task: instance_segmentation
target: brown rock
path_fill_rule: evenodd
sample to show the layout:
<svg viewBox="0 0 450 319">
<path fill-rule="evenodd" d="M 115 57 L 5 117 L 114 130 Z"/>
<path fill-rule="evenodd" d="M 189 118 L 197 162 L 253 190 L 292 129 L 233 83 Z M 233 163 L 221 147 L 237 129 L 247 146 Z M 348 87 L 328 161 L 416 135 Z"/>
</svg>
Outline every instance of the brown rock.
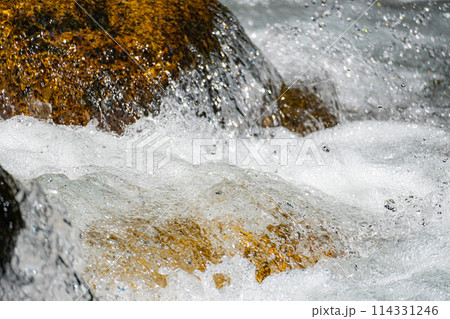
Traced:
<svg viewBox="0 0 450 319">
<path fill-rule="evenodd" d="M 139 279 L 145 281 L 149 287 L 167 287 L 166 275 L 159 272 L 161 268 L 173 270 L 181 269 L 190 274 L 199 271 L 204 272 L 209 264 L 220 264 L 224 256 L 231 257 L 238 255 L 247 259 L 256 266 L 255 277 L 259 284 L 270 275 L 293 269 L 302 269 L 313 265 L 322 258 L 337 256 L 341 253 L 335 244 L 340 245 L 339 240 L 325 235 L 319 236 L 316 229 L 311 229 L 304 233 L 295 222 L 285 219 L 285 224 L 270 224 L 261 232 L 248 230 L 253 226 L 246 221 L 240 219 L 229 221 L 183 218 L 157 223 L 138 218 L 134 220 L 120 222 L 113 225 L 104 224 L 93 226 L 86 232 L 85 241 L 87 245 L 104 255 L 100 259 L 96 258 L 86 269 L 87 281 L 94 285 L 96 280 L 103 273 L 108 272 L 112 279 L 124 282 L 134 282 Z M 218 288 L 223 287 L 230 279 L 215 276 L 214 281 Z M 113 267 L 108 266 L 117 259 Z"/>
<path fill-rule="evenodd" d="M 226 286 L 229 286 L 231 281 L 231 278 L 227 275 L 221 273 L 217 273 L 213 275 L 213 279 L 216 287 L 218 289 L 220 289 Z"/>
<path fill-rule="evenodd" d="M 101 128 L 121 133 L 125 125 L 132 123 L 138 118 L 159 112 L 159 102 L 169 85 L 171 79 L 179 79 L 182 72 L 196 70 L 198 76 L 192 78 L 192 82 L 200 82 L 210 75 L 217 79 L 198 84 L 192 94 L 191 108 L 198 108 L 197 115 L 212 118 L 210 114 L 202 108 L 202 104 L 209 105 L 219 124 L 231 121 L 231 127 L 245 123 L 250 126 L 277 97 L 281 97 L 278 101 L 278 111 L 263 121 L 264 126 L 282 125 L 303 134 L 336 124 L 336 119 L 313 93 L 298 89 L 291 89 L 282 96 L 285 88 L 279 75 L 260 55 L 230 12 L 216 0 L 77 0 L 53 0 L 23 1 L 0 0 L 0 117 L 7 118 L 21 114 L 52 120 L 58 124 L 86 125 L 93 118 L 97 119 Z M 261 97 L 235 98 L 243 92 L 229 87 L 242 87 L 252 80 L 256 81 L 264 92 Z M 200 92 L 206 92 L 208 99 L 196 101 L 195 97 Z M 224 109 L 223 100 L 235 105 Z M 224 44 L 229 45 L 228 52 L 224 53 Z M 219 75 L 210 69 L 219 68 Z M 241 74 L 238 70 L 247 70 Z M 257 105 L 250 105 L 255 100 Z"/>
<path fill-rule="evenodd" d="M 212 32 L 213 20 L 219 4 L 212 0 L 149 0 L 143 1 L 99 0 L 57 1 L 53 0 L 25 1 L 0 0 L 0 20 L 2 25 L 0 39 L 0 114 L 4 119 L 20 113 L 46 119 L 49 112 L 54 123 L 84 125 L 92 118 L 98 118 L 101 126 L 116 131 L 121 131 L 123 124 L 131 123 L 137 118 L 152 112 L 148 105 L 168 83 L 170 77 L 176 78 L 180 68 L 192 67 L 197 53 L 206 56 L 218 46 Z M 42 105 L 52 105 L 50 109 L 41 110 Z"/>
<path fill-rule="evenodd" d="M 318 96 L 305 88 L 301 89 L 296 87 L 289 88 L 283 83 L 281 90 L 282 93 L 277 101 L 277 112 L 271 114 L 264 118 L 263 123 L 263 127 L 272 127 L 280 125 L 300 134 L 306 135 L 315 131 L 335 126 L 338 123 L 336 115 L 332 114 L 324 103 Z"/>
</svg>

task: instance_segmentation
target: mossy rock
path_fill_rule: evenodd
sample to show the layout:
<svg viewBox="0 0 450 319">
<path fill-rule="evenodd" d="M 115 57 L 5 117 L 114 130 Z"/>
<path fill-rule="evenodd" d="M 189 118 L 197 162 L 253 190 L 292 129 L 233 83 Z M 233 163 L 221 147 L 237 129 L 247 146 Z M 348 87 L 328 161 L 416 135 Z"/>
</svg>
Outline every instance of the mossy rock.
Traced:
<svg viewBox="0 0 450 319">
<path fill-rule="evenodd" d="M 173 79 L 177 80 L 184 72 L 203 69 L 207 61 L 224 60 L 224 45 L 221 30 L 235 30 L 238 39 L 228 38 L 240 43 L 228 59 L 252 74 L 263 88 L 264 94 L 259 107 L 251 112 L 238 107 L 234 111 L 251 122 L 277 99 L 282 90 L 282 80 L 274 69 L 262 62 L 263 68 L 267 68 L 269 76 L 261 76 L 254 61 L 241 62 L 242 55 L 258 52 L 230 12 L 216 0 L 92 0 L 64 1 L 46 0 L 20 1 L 0 0 L 0 49 L 0 116 L 6 118 L 21 114 L 52 120 L 58 124 L 86 125 L 93 118 L 97 119 L 101 128 L 121 133 L 125 125 L 132 123 L 138 118 L 158 113 L 158 103 Z M 286 106 L 280 108 L 280 123 L 295 131 L 302 131 L 296 127 L 290 127 L 302 120 L 296 113 L 287 111 Z M 309 103 L 309 97 L 293 90 L 289 100 L 297 104 L 288 106 L 294 109 L 305 101 Z M 221 93 L 211 84 L 207 89 L 212 101 L 220 100 Z M 213 113 L 223 118 L 227 117 L 221 106 L 213 103 Z M 226 78 L 231 71 L 225 66 L 217 77 Z M 210 116 L 199 110 L 198 115 Z M 192 103 L 192 108 L 197 108 L 199 103 Z M 236 80 L 236 85 L 242 85 L 242 81 Z M 293 120 L 285 120 L 291 116 Z"/>
</svg>

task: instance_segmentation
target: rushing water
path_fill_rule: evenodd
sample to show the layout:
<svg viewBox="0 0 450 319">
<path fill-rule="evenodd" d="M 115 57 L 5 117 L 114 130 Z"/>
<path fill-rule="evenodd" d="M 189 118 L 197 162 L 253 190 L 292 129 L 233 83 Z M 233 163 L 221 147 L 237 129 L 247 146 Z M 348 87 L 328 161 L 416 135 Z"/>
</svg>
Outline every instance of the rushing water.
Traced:
<svg viewBox="0 0 450 319">
<path fill-rule="evenodd" d="M 381 1 L 374 4 L 353 26 L 352 24 L 371 4 L 361 1 L 223 0 L 238 17 L 247 33 L 289 85 L 297 79 L 312 87 L 318 86 L 323 100 L 339 100 L 340 125 L 302 138 L 282 128 L 267 129 L 261 136 L 313 144 L 312 155 L 297 165 L 282 165 L 278 154 L 267 145 L 260 150 L 265 163 L 244 160 L 237 155 L 236 165 L 229 165 L 229 156 L 210 162 L 193 165 L 192 141 L 214 138 L 228 146 L 237 134 L 228 128 L 212 127 L 206 118 L 189 116 L 178 107 L 170 107 L 157 118 L 142 119 L 128 128 L 124 136 L 98 131 L 93 123 L 85 127 L 63 127 L 21 116 L 0 123 L 0 163 L 13 175 L 27 184 L 35 179 L 41 184 L 49 199 L 63 202 L 67 207 L 70 220 L 84 232 L 99 224 L 106 231 L 113 231 L 120 221 L 144 216 L 150 219 L 163 213 L 167 219 L 182 215 L 194 218 L 226 217 L 226 212 L 235 212 L 239 216 L 256 220 L 267 218 L 255 210 L 254 198 L 239 187 L 244 184 L 251 192 L 267 194 L 278 202 L 289 201 L 313 220 L 332 220 L 348 248 L 344 257 L 326 259 L 306 270 L 293 270 L 270 276 L 260 284 L 255 279 L 254 266 L 246 259 L 236 256 L 192 275 L 180 270 L 161 269 L 169 276 L 167 288 L 149 289 L 137 281 L 137 289 L 124 282 L 111 283 L 108 275 L 96 281 L 94 292 L 100 299 L 229 299 L 233 300 L 288 299 L 312 300 L 325 299 L 450 299 L 449 229 L 450 225 L 449 150 L 449 61 L 448 52 L 450 19 L 449 6 L 444 2 Z M 134 141 L 149 134 L 170 138 L 172 161 L 152 174 L 144 174 L 127 165 L 127 150 Z M 212 278 L 214 273 L 228 273 L 232 284 L 219 290 L 215 288 Z M 86 264 L 94 264 L 97 252 L 84 243 Z M 219 187 L 228 197 L 224 200 L 212 202 L 210 196 Z"/>
</svg>

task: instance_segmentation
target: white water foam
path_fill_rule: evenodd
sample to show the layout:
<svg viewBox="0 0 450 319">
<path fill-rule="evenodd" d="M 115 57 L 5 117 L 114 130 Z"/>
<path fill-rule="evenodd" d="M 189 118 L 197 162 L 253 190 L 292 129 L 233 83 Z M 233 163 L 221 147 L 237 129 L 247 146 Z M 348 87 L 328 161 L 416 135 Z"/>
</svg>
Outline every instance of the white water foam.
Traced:
<svg viewBox="0 0 450 319">
<path fill-rule="evenodd" d="M 313 133 L 305 139 L 280 128 L 266 130 L 264 137 L 313 141 L 325 165 L 307 159 L 302 165 L 279 166 L 279 155 L 269 148 L 261 151 L 267 165 L 262 166 L 253 161 L 245 165 L 230 166 L 226 158 L 215 164 L 192 165 L 192 140 L 214 138 L 228 141 L 235 133 L 212 129 L 205 120 L 172 113 L 153 119 L 143 119 L 130 126 L 124 136 L 98 131 L 95 123 L 82 127 L 63 127 L 22 116 L 0 122 L 0 164 L 21 181 L 39 180 L 50 199 L 62 201 L 68 208 L 69 216 L 82 231 L 94 221 L 115 219 L 121 213 L 124 218 L 133 217 L 141 207 L 160 213 L 176 201 L 177 212 L 189 211 L 189 205 L 202 206 L 204 194 L 218 182 L 249 175 L 274 192 L 304 199 L 317 212 L 327 212 L 344 234 L 355 253 L 342 258 L 324 260 L 307 270 L 293 270 L 267 277 L 262 284 L 256 283 L 254 266 L 241 257 L 234 257 L 195 274 L 198 278 L 181 271 L 168 272 L 168 286 L 156 293 L 145 290 L 131 291 L 119 285 L 98 293 L 105 299 L 231 299 L 235 300 L 288 299 L 387 299 L 448 300 L 450 296 L 449 276 L 450 260 L 448 256 L 450 200 L 449 182 L 448 79 L 448 54 L 445 48 L 448 38 L 439 31 L 448 26 L 447 4 L 439 2 L 412 4 L 405 9 L 391 1 L 385 12 L 384 1 L 371 18 L 365 17 L 300 80 L 311 83 L 324 79 L 336 88 L 320 92 L 326 99 L 336 94 L 342 106 L 342 123 L 337 127 Z M 324 4 L 306 1 L 230 0 L 224 2 L 231 6 L 252 38 L 288 81 L 292 81 L 307 69 L 310 61 L 319 56 L 368 5 L 361 3 Z M 150 176 L 126 166 L 127 147 L 135 140 L 153 133 L 170 137 L 173 154 L 171 162 Z M 231 285 L 217 291 L 211 277 L 216 272 L 229 273 Z M 381 47 L 387 34 L 393 46 Z M 188 200 L 180 205 L 177 201 L 187 191 Z"/>
<path fill-rule="evenodd" d="M 198 273 L 199 280 L 182 271 L 170 273 L 168 279 L 169 284 L 157 297 L 161 299 L 443 299 L 448 298 L 448 235 L 450 204 L 448 157 L 449 159 L 449 134 L 438 128 L 410 123 L 369 121 L 350 123 L 308 135 L 322 153 L 325 166 L 311 160 L 300 166 L 278 166 L 278 159 L 261 168 L 254 161 L 242 168 L 228 165 L 227 161 L 215 164 L 209 163 L 193 166 L 188 159 L 192 139 L 205 131 L 190 132 L 179 126 L 157 125 L 157 120 L 142 120 L 121 137 L 99 131 L 93 126 L 78 128 L 58 126 L 29 118 L 21 117 L 0 122 L 1 150 L 0 163 L 14 175 L 23 180 L 38 178 L 50 198 L 65 202 L 71 217 L 82 230 L 95 220 L 114 218 L 115 213 L 132 212 L 143 206 L 159 213 L 176 201 L 187 190 L 188 201 L 176 210 L 189 212 L 189 203 L 202 206 L 202 194 L 215 183 L 207 175 L 219 175 L 232 180 L 243 174 L 261 175 L 260 185 L 289 196 L 294 187 L 300 198 L 309 198 L 315 210 L 331 210 L 336 219 L 337 227 L 346 235 L 361 236 L 351 239 L 358 255 L 323 261 L 310 269 L 290 271 L 269 277 L 261 285 L 254 280 L 254 266 L 238 256 L 219 265 L 211 265 L 205 273 Z M 173 148 L 183 151 L 153 176 L 140 173 L 126 166 L 125 151 L 128 142 L 140 134 L 137 127 L 151 127 L 153 121 L 153 130 L 163 135 L 171 135 Z M 155 298 L 154 293 L 119 291 L 105 294 L 105 298 L 131 298 L 144 299 Z M 215 288 L 211 279 L 212 274 L 222 270 L 230 274 L 232 285 L 219 290 Z M 273 137 L 291 137 L 296 135 L 283 129 L 272 129 Z M 349 230 L 349 225 L 355 225 L 356 233 Z M 262 154 L 267 161 L 274 157 Z M 200 183 L 191 186 L 196 179 L 201 179 Z"/>
</svg>

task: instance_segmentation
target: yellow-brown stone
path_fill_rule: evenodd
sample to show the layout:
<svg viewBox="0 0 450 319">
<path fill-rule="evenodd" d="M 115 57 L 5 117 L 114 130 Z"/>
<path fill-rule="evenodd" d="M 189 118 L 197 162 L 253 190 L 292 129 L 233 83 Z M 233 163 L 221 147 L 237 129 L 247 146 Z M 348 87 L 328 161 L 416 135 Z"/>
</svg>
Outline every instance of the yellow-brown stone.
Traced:
<svg viewBox="0 0 450 319">
<path fill-rule="evenodd" d="M 140 116 L 153 112 L 148 106 L 168 83 L 169 77 L 176 78 L 180 68 L 191 67 L 197 53 L 207 56 L 212 49 L 218 49 L 216 38 L 212 35 L 213 20 L 219 5 L 215 0 L 63 0 L 0 0 L 0 115 L 5 118 L 20 114 L 52 119 L 59 124 L 85 125 L 93 118 L 98 118 L 101 127 L 121 132 L 123 124 L 131 123 Z M 47 106 L 52 105 L 51 112 Z"/>
<path fill-rule="evenodd" d="M 158 100 L 171 79 L 177 79 L 181 70 L 191 70 L 197 67 L 198 56 L 208 59 L 211 52 L 220 53 L 221 49 L 217 36 L 213 32 L 216 17 L 220 13 L 229 11 L 216 0 L 31 0 L 0 0 L 0 117 L 6 118 L 22 114 L 50 120 L 58 124 L 86 125 L 93 118 L 97 118 L 100 127 L 121 133 L 125 125 L 141 117 L 158 113 Z M 278 111 L 264 120 L 263 125 L 268 126 L 282 125 L 294 131 L 305 134 L 318 129 L 335 125 L 336 119 L 313 93 L 298 89 L 291 89 L 281 96 L 287 86 L 282 86 L 271 98 L 281 97 L 278 101 Z"/>
<path fill-rule="evenodd" d="M 96 250 L 102 256 L 99 260 L 97 256 L 86 268 L 87 281 L 92 284 L 103 274 L 107 273 L 112 279 L 130 283 L 143 279 L 149 287 L 167 287 L 166 275 L 160 273 L 160 269 L 179 270 L 195 275 L 195 271 L 204 272 L 209 264 L 220 264 L 224 257 L 242 256 L 255 265 L 255 279 L 260 283 L 270 275 L 293 269 L 302 269 L 315 264 L 322 258 L 338 256 L 342 253 L 335 244 L 339 244 L 339 240 L 326 235 L 318 236 L 317 231 L 287 219 L 284 224 L 268 224 L 262 232 L 251 230 L 252 226 L 245 220 L 228 220 L 196 218 L 179 218 L 156 222 L 139 218 L 109 225 L 104 223 L 90 227 L 84 237 L 85 243 L 90 247 L 89 251 Z M 213 278 L 217 289 L 229 284 L 231 279 L 227 276 L 217 274 Z M 307 229 L 306 235 L 299 227 Z M 116 260 L 114 266 L 110 268 L 111 262 Z"/>
<path fill-rule="evenodd" d="M 264 118 L 263 123 L 263 127 L 272 127 L 280 125 L 300 134 L 305 135 L 318 130 L 335 126 L 338 122 L 337 117 L 331 113 L 325 104 L 320 99 L 317 95 L 306 89 L 302 89 L 295 87 L 289 88 L 283 83 L 281 90 L 281 94 L 277 101 L 277 112 L 271 114 Z"/>
<path fill-rule="evenodd" d="M 221 273 L 217 273 L 213 275 L 213 279 L 216 287 L 218 289 L 220 289 L 226 286 L 229 286 L 231 282 L 231 278 L 227 275 Z"/>
</svg>

